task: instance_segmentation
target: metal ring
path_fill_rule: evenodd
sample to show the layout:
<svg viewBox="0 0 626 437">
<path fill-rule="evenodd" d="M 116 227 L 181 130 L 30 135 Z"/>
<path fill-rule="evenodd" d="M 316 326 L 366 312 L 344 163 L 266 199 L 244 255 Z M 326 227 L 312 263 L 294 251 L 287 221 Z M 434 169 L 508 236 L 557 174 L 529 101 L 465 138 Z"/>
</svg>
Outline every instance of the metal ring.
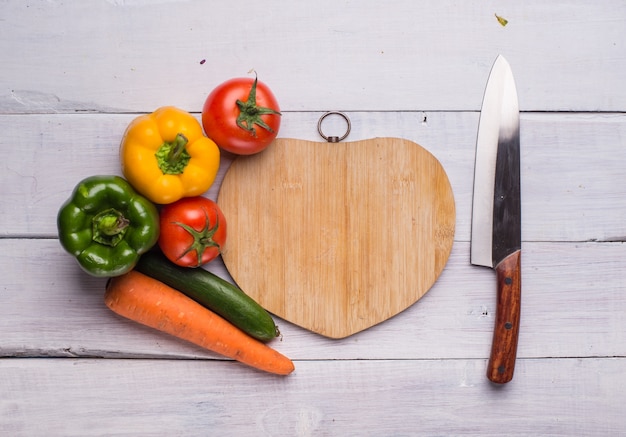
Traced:
<svg viewBox="0 0 626 437">
<path fill-rule="evenodd" d="M 351 124 L 350 120 L 344 113 L 336 111 L 329 111 L 321 116 L 318 122 L 318 131 L 322 138 L 329 142 L 334 143 L 341 141 L 346 138 L 349 134 L 351 129 Z M 342 117 L 346 121 L 347 125 L 347 129 L 343 136 L 340 137 L 336 136 L 326 136 L 322 131 L 322 123 L 325 118 L 330 115 L 338 115 Z"/>
</svg>

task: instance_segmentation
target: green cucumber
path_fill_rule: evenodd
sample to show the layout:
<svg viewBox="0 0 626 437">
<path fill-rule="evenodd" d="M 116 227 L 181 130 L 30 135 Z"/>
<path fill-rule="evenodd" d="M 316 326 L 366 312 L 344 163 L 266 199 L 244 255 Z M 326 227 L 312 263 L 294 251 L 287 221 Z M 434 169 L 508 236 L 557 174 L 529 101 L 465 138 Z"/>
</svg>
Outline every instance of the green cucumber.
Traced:
<svg viewBox="0 0 626 437">
<path fill-rule="evenodd" d="M 142 255 L 136 266 L 135 270 L 162 282 L 186 295 L 200 304 L 216 313 L 249 335 L 263 342 L 267 342 L 280 335 L 279 331 L 271 315 L 253 299 L 240 289 L 229 282 L 200 267 L 196 268 L 181 267 L 168 260 L 162 253 L 152 250 Z"/>
</svg>

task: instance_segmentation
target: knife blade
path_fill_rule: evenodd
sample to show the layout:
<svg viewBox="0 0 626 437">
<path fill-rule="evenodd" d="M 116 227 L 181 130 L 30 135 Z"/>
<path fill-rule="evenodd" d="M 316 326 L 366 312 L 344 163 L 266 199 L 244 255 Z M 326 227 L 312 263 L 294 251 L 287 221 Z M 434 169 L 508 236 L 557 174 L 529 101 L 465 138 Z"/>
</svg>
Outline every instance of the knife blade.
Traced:
<svg viewBox="0 0 626 437">
<path fill-rule="evenodd" d="M 520 167 L 519 106 L 514 78 L 509 64 L 503 56 L 499 55 L 493 64 L 486 87 L 482 105 L 477 136 L 471 230 L 471 264 L 492 268 L 496 271 L 497 299 L 496 312 L 491 351 L 487 368 L 487 376 L 490 381 L 501 384 L 509 382 L 513 377 L 516 358 L 519 332 L 521 301 L 521 222 Z"/>
</svg>

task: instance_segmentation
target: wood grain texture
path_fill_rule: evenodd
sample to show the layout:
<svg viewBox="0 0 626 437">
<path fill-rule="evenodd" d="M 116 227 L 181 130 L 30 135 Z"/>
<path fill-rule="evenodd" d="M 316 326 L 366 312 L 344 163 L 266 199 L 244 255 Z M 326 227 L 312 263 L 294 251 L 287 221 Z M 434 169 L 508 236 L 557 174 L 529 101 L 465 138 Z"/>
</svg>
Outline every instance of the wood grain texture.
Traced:
<svg viewBox="0 0 626 437">
<path fill-rule="evenodd" d="M 435 157 L 418 144 L 398 138 L 378 138 L 361 141 L 334 143 L 279 138 L 262 153 L 236 159 L 226 174 L 219 192 L 218 203 L 228 220 L 229 237 L 223 249 L 223 258 L 229 272 L 237 284 L 269 311 L 297 325 L 332 338 L 343 338 L 382 322 L 411 306 L 429 290 L 445 266 L 452 248 L 455 226 L 454 195 L 445 171 Z"/>
<path fill-rule="evenodd" d="M 366 110 L 479 110 L 485 81 L 497 53 L 505 55 L 514 69 L 522 111 L 623 111 L 626 92 L 621 84 L 626 66 L 626 47 L 622 44 L 626 15 L 626 4 L 618 0 L 600 0 L 591 5 L 585 0 L 503 2 L 476 0 L 465 1 L 447 0 L 419 2 L 402 0 L 376 1 L 319 0 L 305 5 L 287 0 L 273 1 L 271 9 L 261 2 L 237 0 L 208 5 L 203 1 L 96 0 L 77 2 L 39 1 L 33 6 L 18 0 L 3 3 L 0 31 L 0 52 L 6 54 L 0 89 L 0 111 L 5 113 L 76 112 L 147 112 L 167 103 L 197 112 L 211 89 L 232 76 L 246 76 L 253 67 L 264 82 L 271 86 L 285 111 Z M 509 19 L 506 28 L 497 23 L 494 13 Z M 262 19 L 238 20 L 242 11 Z"/>
<path fill-rule="evenodd" d="M 626 395 L 621 385 L 609 383 L 626 379 L 626 359 L 550 359 L 520 360 L 518 372 L 525 375 L 498 389 L 484 382 L 485 360 L 394 360 L 306 361 L 297 364 L 296 373 L 286 378 L 250 372 L 231 362 L 163 360 L 115 360 L 73 359 L 0 359 L 0 390 L 4 395 L 0 403 L 0 418 L 4 432 L 14 437 L 46 436 L 157 435 L 307 436 L 454 435 L 483 436 L 573 435 L 598 436 L 617 436 L 623 434 L 623 407 Z"/>
<path fill-rule="evenodd" d="M 62 250 L 56 239 L 0 239 L 0 264 L 3 268 L 3 282 L 0 290 L 0 356 L 39 357 L 176 358 L 186 359 L 219 357 L 116 317 L 102 302 L 106 280 L 85 275 L 75 261 Z M 571 357 L 600 357 L 626 356 L 626 333 L 623 316 L 626 312 L 626 277 L 623 273 L 623 260 L 626 256 L 626 245 L 622 243 L 566 243 L 524 242 L 524 295 L 518 353 L 518 358 Z M 445 270 L 431 290 L 413 306 L 386 322 L 342 340 L 328 339 L 276 318 L 282 337 L 270 344 L 280 352 L 296 360 L 392 360 L 415 359 L 452 360 L 466 358 L 485 359 L 489 356 L 496 306 L 494 270 L 469 265 L 469 243 L 456 242 Z M 209 269 L 218 275 L 229 278 L 222 263 L 209 264 Z M 525 378 L 517 369 L 518 378 Z M 566 282 L 567 288 L 557 287 Z"/>
<path fill-rule="evenodd" d="M 626 114 L 584 114 L 522 113 L 521 118 L 521 135 L 522 211 L 523 215 L 522 234 L 525 241 L 622 241 L 626 236 L 626 174 L 623 170 L 626 159 Z M 5 159 L 0 162 L 0 185 L 4 204 L 0 206 L 0 236 L 56 237 L 55 217 L 59 207 L 79 180 L 94 174 L 120 174 L 118 155 L 119 144 L 127 124 L 134 118 L 133 114 L 40 114 L 34 115 L 0 115 L 0 122 L 4 127 L 4 135 L 1 140 Z M 457 216 L 455 239 L 469 242 L 475 146 L 479 113 L 467 112 L 421 112 L 359 112 L 349 113 L 353 126 L 349 139 L 353 141 L 377 137 L 396 137 L 408 139 L 422 145 L 439 160 L 448 175 L 455 197 Z M 316 126 L 321 113 L 284 113 L 280 137 L 320 141 Z M 225 155 L 218 176 L 207 195 L 215 200 L 222 179 L 232 160 Z"/>
<path fill-rule="evenodd" d="M 505 258 L 495 266 L 497 287 L 496 298 L 496 311 L 491 351 L 487 369 L 487 376 L 490 381 L 501 384 L 512 380 L 514 373 L 518 344 L 520 320 L 522 291 L 521 284 L 521 251 L 518 250 Z"/>
<path fill-rule="evenodd" d="M 92 0 L 80 2 L 6 0 L 0 9 L 0 151 L 0 394 L 0 433 L 13 436 L 132 435 L 250 435 L 287 437 L 316 435 L 494 435 L 609 436 L 625 434 L 626 417 L 623 413 L 626 346 L 626 244 L 626 87 L 625 2 L 621 0 L 433 1 L 324 0 L 313 2 L 235 0 L 209 3 L 199 0 Z M 118 146 L 125 127 L 137 115 L 171 104 L 199 114 L 206 95 L 219 83 L 233 76 L 250 76 L 252 67 L 276 93 L 284 113 L 279 137 L 318 141 L 317 120 L 326 110 L 344 110 L 352 120 L 351 142 L 378 137 L 402 137 L 422 145 L 438 159 L 448 175 L 457 203 L 455 240 L 448 263 L 431 290 L 413 306 L 385 322 L 341 340 L 329 339 L 277 318 L 283 337 L 271 344 L 296 360 L 297 372 L 280 381 L 116 317 L 102 303 L 105 281 L 86 276 L 57 243 L 55 219 L 57 210 L 79 180 L 93 174 L 119 174 Z M 520 99 L 524 293 L 515 379 L 498 389 L 485 378 L 496 305 L 493 271 L 468 264 L 475 141 L 481 101 L 490 67 L 499 53 L 513 66 Z M 225 155 L 218 180 L 206 195 L 215 199 L 232 157 Z M 224 264 L 219 259 L 206 268 L 228 279 Z M 495 18 L 495 13 L 509 20 L 504 28 Z M 242 10 L 255 19 L 240 20 Z"/>
</svg>

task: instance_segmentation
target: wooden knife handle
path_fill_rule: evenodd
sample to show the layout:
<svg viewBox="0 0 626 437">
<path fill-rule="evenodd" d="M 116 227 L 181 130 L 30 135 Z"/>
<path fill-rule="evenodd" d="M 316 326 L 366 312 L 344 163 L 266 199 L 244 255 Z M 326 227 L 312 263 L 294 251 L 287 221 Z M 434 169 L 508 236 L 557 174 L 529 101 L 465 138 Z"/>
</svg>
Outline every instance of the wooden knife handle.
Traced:
<svg viewBox="0 0 626 437">
<path fill-rule="evenodd" d="M 495 267 L 497 279 L 497 305 L 491 353 L 487 369 L 487 376 L 490 381 L 501 384 L 509 382 L 513 378 L 517 349 L 520 319 L 521 297 L 521 250 L 518 250 L 503 260 Z"/>
</svg>

